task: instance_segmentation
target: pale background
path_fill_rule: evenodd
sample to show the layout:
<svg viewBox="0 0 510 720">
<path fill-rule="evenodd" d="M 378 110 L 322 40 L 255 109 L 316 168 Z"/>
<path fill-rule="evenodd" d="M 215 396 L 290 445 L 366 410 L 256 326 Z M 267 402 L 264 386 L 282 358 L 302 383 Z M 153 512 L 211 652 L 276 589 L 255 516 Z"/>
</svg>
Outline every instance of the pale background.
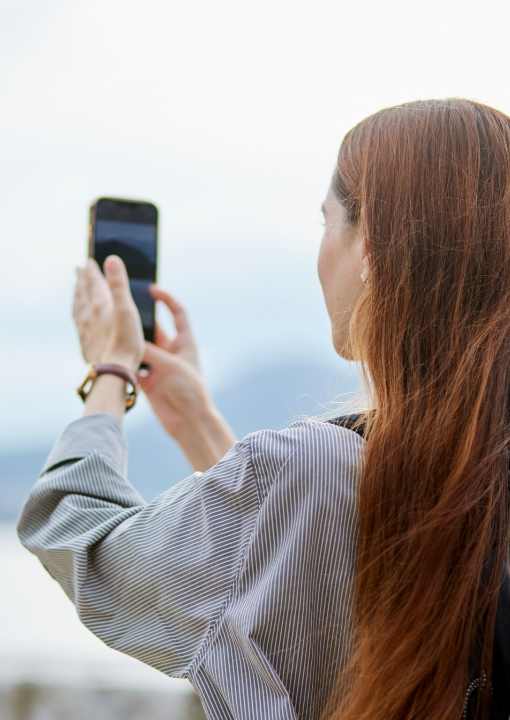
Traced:
<svg viewBox="0 0 510 720">
<path fill-rule="evenodd" d="M 84 371 L 70 314 L 75 266 L 85 259 L 88 203 L 99 195 L 153 200 L 160 208 L 160 284 L 171 289 L 189 310 L 200 345 L 205 374 L 215 392 L 232 386 L 255 368 L 307 363 L 323 369 L 325 379 L 356 372 L 335 356 L 316 272 L 316 257 L 322 231 L 319 208 L 327 189 L 341 138 L 353 124 L 381 107 L 414 99 L 452 95 L 479 99 L 510 113 L 508 2 L 431 1 L 427 2 L 312 0 L 207 1 L 121 0 L 0 0 L 0 416 L 0 455 L 47 445 L 82 409 L 73 392 Z M 72 667 L 71 658 L 92 658 L 105 663 L 114 656 L 75 622 L 71 605 L 34 559 L 16 545 L 11 523 L 1 531 L 0 645 L 3 665 L 13 668 L 13 657 L 43 667 L 46 656 Z M 142 400 L 129 419 L 133 428 L 147 420 L 149 410 Z"/>
</svg>

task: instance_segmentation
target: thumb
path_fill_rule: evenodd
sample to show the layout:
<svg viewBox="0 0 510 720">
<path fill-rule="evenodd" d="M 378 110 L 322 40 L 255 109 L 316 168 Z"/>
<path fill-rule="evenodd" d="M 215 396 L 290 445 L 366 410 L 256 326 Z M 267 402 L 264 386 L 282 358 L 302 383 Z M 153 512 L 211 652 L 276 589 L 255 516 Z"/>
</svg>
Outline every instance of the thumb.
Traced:
<svg viewBox="0 0 510 720">
<path fill-rule="evenodd" d="M 145 353 L 143 358 L 143 362 L 149 365 L 157 371 L 161 371 L 163 368 L 168 369 L 178 363 L 174 355 L 158 347 L 154 344 L 150 342 L 145 342 Z"/>
<path fill-rule="evenodd" d="M 107 281 L 111 291 L 115 307 L 118 308 L 128 303 L 131 298 L 131 295 L 127 273 L 125 266 L 121 259 L 118 256 L 112 255 L 107 257 L 104 263 L 104 270 Z"/>
</svg>

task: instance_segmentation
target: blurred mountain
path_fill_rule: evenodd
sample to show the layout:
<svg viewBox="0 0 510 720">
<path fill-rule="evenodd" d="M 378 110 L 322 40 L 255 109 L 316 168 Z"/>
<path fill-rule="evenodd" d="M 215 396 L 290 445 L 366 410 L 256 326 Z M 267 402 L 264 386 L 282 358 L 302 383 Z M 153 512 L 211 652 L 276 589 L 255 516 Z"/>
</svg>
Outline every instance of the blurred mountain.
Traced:
<svg viewBox="0 0 510 720">
<path fill-rule="evenodd" d="M 250 375 L 215 395 L 216 404 L 231 426 L 238 438 L 260 429 L 282 429 L 303 415 L 321 414 L 325 409 L 317 403 L 328 403 L 338 392 L 349 393 L 357 390 L 353 376 L 335 377 L 334 384 L 329 381 L 327 370 L 311 363 L 291 366 L 279 366 L 265 369 Z M 148 501 L 189 475 L 192 470 L 185 457 L 176 444 L 163 430 L 156 418 L 152 417 L 145 424 L 126 429 L 129 448 L 129 479 L 142 495 Z M 18 515 L 21 507 L 37 477 L 50 448 L 29 448 L 23 453 L 0 455 L 0 520 L 14 520 Z"/>
</svg>

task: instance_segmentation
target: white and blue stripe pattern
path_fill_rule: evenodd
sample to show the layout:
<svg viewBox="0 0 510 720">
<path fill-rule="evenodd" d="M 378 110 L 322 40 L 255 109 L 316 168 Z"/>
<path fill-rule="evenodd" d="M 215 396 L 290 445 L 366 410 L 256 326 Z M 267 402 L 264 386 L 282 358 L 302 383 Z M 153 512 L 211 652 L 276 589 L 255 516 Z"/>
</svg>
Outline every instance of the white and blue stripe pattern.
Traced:
<svg viewBox="0 0 510 720">
<path fill-rule="evenodd" d="M 279 432 L 259 431 L 238 442 L 210 471 L 193 474 L 147 504 L 126 479 L 127 450 L 121 423 L 109 414 L 87 416 L 70 425 L 57 442 L 23 510 L 18 527 L 21 542 L 37 556 L 74 602 L 81 620 L 109 646 L 133 656 L 171 676 L 189 679 L 199 694 L 209 720 L 318 720 L 339 671 L 349 657 L 352 632 L 352 589 L 357 539 L 355 478 L 364 440 L 350 429 L 312 420 L 300 421 Z"/>
</svg>

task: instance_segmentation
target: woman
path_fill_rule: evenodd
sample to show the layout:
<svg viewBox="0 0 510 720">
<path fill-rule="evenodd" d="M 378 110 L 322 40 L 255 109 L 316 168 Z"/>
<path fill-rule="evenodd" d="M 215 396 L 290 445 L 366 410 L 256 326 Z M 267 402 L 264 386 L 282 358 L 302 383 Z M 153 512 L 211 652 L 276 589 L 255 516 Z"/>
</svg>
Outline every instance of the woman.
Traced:
<svg viewBox="0 0 510 720">
<path fill-rule="evenodd" d="M 482 680 L 491 670 L 495 616 L 508 541 L 508 461 L 510 380 L 510 117 L 472 101 L 452 99 L 412 103 L 380 111 L 359 124 L 345 137 L 324 206 L 325 226 L 318 266 L 336 350 L 343 358 L 361 360 L 373 411 L 337 423 L 302 420 L 279 432 L 260 431 L 238 442 L 214 407 L 197 369 L 195 348 L 183 310 L 159 289 L 153 292 L 174 314 L 178 337 L 171 341 L 159 330 L 155 345 L 145 344 L 123 265 L 114 256 L 105 262 L 106 281 L 92 261 L 78 276 L 75 317 L 86 359 L 121 366 L 135 373 L 143 358 L 153 369 L 139 380 L 161 422 L 187 455 L 197 472 L 147 505 L 126 479 L 126 450 L 122 427 L 126 382 L 108 373 L 97 378 L 85 402 L 85 417 L 69 426 L 56 444 L 18 522 L 21 540 L 42 562 L 75 603 L 81 620 L 106 643 L 173 676 L 190 678 L 210 718 L 386 720 L 441 720 L 462 718 L 477 685 L 480 718 L 489 710 L 490 684 Z"/>
</svg>

